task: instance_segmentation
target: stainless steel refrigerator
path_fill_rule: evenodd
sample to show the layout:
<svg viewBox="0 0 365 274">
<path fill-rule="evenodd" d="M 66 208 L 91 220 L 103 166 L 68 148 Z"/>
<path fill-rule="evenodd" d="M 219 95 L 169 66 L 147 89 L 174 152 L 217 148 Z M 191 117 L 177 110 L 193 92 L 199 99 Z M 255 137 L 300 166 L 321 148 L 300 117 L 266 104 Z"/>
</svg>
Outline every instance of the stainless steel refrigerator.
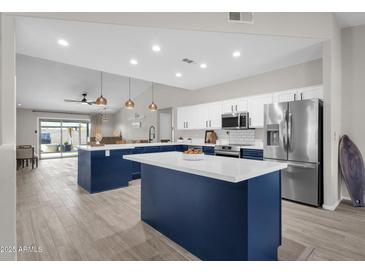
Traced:
<svg viewBox="0 0 365 274">
<path fill-rule="evenodd" d="M 282 171 L 282 196 L 283 198 L 315 206 L 321 206 L 323 202 L 323 171 L 322 158 L 323 153 L 322 146 L 322 115 L 323 104 L 321 100 L 316 99 L 270 104 L 264 106 L 264 160 L 284 162 L 288 163 L 288 168 Z"/>
</svg>

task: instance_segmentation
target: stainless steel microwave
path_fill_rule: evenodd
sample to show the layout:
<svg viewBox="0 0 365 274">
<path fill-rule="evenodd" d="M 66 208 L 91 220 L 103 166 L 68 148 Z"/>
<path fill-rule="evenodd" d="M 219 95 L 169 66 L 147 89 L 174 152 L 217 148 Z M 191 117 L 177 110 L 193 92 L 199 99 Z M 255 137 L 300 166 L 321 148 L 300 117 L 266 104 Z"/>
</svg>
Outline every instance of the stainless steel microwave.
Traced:
<svg viewBox="0 0 365 274">
<path fill-rule="evenodd" d="M 236 113 L 222 114 L 222 129 L 248 129 L 249 127 L 249 121 L 248 112 L 240 112 Z"/>
</svg>

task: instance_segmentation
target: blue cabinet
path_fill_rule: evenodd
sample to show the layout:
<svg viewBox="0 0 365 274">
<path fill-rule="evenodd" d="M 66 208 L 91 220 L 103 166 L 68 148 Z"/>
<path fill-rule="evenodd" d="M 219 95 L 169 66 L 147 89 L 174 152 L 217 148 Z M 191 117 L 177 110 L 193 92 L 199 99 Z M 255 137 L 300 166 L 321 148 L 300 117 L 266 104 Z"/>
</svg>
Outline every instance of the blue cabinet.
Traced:
<svg viewBox="0 0 365 274">
<path fill-rule="evenodd" d="M 129 154 L 133 153 L 131 149 L 124 149 L 120 150 L 109 150 L 110 155 L 106 156 L 106 150 L 94 151 L 79 150 L 78 161 L 78 184 L 90 193 L 94 193 L 128 186 L 129 181 L 132 179 L 132 162 L 123 159 L 123 155 Z"/>
<path fill-rule="evenodd" d="M 160 146 L 147 146 L 145 147 L 144 148 L 143 154 L 144 153 L 151 153 L 160 152 Z"/>
<path fill-rule="evenodd" d="M 182 152 L 188 150 L 188 145 L 176 145 L 175 148 L 176 151 L 178 151 Z"/>
<path fill-rule="evenodd" d="M 263 150 L 259 149 L 241 149 L 241 158 L 255 160 L 263 160 Z"/>
<path fill-rule="evenodd" d="M 210 146 L 203 146 L 203 153 L 207 155 L 214 155 L 214 147 Z"/>
<path fill-rule="evenodd" d="M 165 152 L 174 151 L 176 150 L 176 146 L 172 145 L 167 145 L 163 146 L 160 146 L 160 152 Z"/>
</svg>

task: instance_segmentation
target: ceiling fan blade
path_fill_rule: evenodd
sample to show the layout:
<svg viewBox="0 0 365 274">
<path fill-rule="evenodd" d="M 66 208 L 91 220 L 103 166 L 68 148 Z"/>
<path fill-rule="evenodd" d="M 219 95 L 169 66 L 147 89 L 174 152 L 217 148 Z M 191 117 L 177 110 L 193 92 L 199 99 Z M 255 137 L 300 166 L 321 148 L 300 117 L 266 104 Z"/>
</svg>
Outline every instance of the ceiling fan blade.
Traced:
<svg viewBox="0 0 365 274">
<path fill-rule="evenodd" d="M 76 102 L 80 103 L 82 101 L 78 100 L 66 99 L 63 100 L 66 102 Z"/>
<path fill-rule="evenodd" d="M 87 103 L 90 105 L 96 104 L 96 101 L 88 101 Z"/>
</svg>

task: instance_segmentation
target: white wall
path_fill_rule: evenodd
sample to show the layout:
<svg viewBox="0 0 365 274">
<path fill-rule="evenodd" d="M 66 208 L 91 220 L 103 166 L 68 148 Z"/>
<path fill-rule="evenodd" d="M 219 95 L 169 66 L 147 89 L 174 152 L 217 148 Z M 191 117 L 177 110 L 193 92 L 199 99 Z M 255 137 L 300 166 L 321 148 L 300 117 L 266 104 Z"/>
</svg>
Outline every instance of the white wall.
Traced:
<svg viewBox="0 0 365 274">
<path fill-rule="evenodd" d="M 240 79 L 205 88 L 188 92 L 186 102 L 189 104 L 203 103 L 247 96 L 267 93 L 301 87 L 322 84 L 322 59 L 318 59 L 305 63 L 296 65 L 281 69 L 268 72 L 250 77 Z"/>
<path fill-rule="evenodd" d="M 342 133 L 348 135 L 358 147 L 364 158 L 365 156 L 365 127 L 362 121 L 363 117 L 365 117 L 365 110 L 364 106 L 365 98 L 365 35 L 365 25 L 352 27 L 342 30 L 342 61 L 343 59 L 342 69 Z M 349 199 L 349 196 L 346 188 L 344 184 L 342 184 L 342 197 Z"/>
<path fill-rule="evenodd" d="M 15 150 L 15 121 L 16 117 L 15 108 L 15 42 L 14 31 L 15 29 L 13 17 L 0 14 L 1 29 L 0 34 L 0 99 L 0 180 L 0 246 L 16 246 L 16 183 Z M 0 260 L 16 260 L 16 253 L 12 253 L 0 252 Z"/>
<path fill-rule="evenodd" d="M 151 88 L 134 99 L 135 103 L 135 108 L 131 110 L 123 108 L 114 116 L 115 125 L 115 129 L 122 131 L 122 135 L 124 139 L 131 140 L 148 139 L 148 130 L 151 125 L 157 126 L 157 112 L 151 112 L 148 108 L 148 106 L 152 101 Z M 155 102 L 160 109 L 176 106 L 184 105 L 184 101 L 187 97 L 186 94 L 188 90 L 162 85 L 156 84 L 154 88 L 155 98 Z M 138 120 L 142 124 L 141 128 L 133 128 L 132 126 L 133 118 L 136 113 L 140 115 L 144 119 Z"/>
<path fill-rule="evenodd" d="M 45 118 L 66 119 L 87 120 L 91 119 L 89 115 L 79 114 L 63 114 L 59 113 L 39 112 L 34 112 L 30 109 L 23 109 L 17 108 L 17 121 L 16 126 L 17 130 L 16 139 L 16 144 L 19 145 L 29 145 L 27 144 L 33 145 L 38 152 L 38 133 L 34 133 L 39 131 L 38 126 L 39 128 L 38 122 L 40 118 Z"/>
</svg>

